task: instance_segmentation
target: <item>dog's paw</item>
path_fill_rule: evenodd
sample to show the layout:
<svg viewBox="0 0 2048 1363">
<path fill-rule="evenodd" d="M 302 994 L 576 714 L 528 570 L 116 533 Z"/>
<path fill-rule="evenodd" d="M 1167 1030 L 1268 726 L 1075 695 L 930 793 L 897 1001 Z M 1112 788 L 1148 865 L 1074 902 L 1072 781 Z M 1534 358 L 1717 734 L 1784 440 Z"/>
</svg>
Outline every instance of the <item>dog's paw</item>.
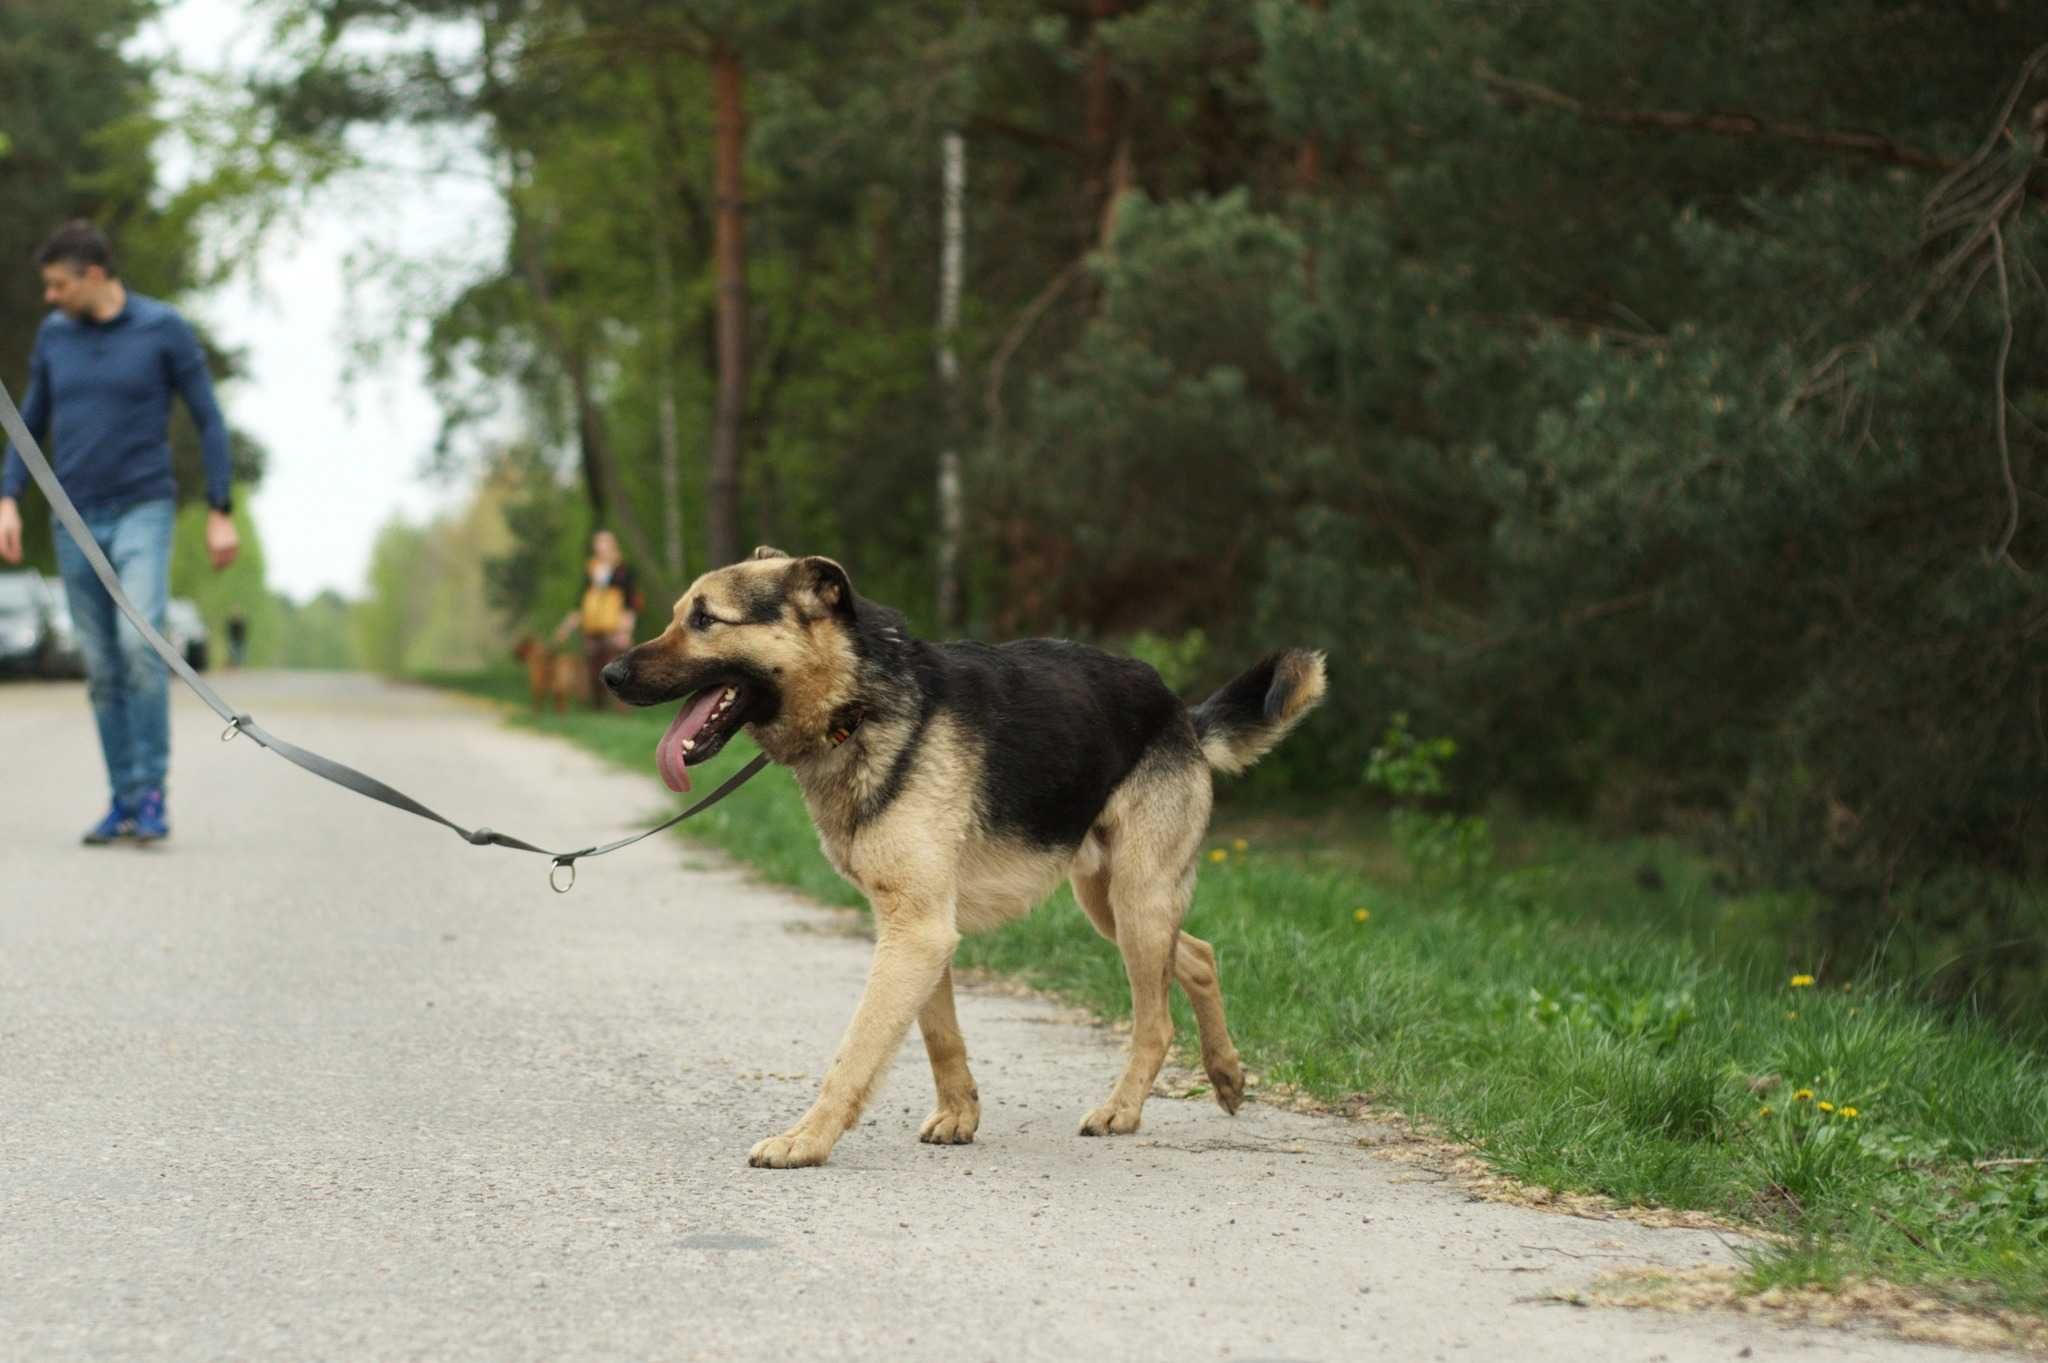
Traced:
<svg viewBox="0 0 2048 1363">
<path fill-rule="evenodd" d="M 758 1168 L 793 1168 L 819 1166 L 827 1162 L 833 1142 L 808 1132 L 797 1130 L 763 1140 L 755 1145 L 749 1155 L 749 1165 Z"/>
<path fill-rule="evenodd" d="M 919 1131 L 919 1140 L 929 1144 L 952 1145 L 972 1143 L 978 1128 L 979 1113 L 977 1105 L 967 1104 L 958 1106 L 941 1106 L 925 1119 Z"/>
<path fill-rule="evenodd" d="M 1124 1108 L 1112 1103 L 1098 1108 L 1087 1115 L 1079 1129 L 1079 1134 L 1086 1136 L 1120 1135 L 1133 1133 L 1140 1127 L 1141 1109 L 1137 1107 Z"/>
<path fill-rule="evenodd" d="M 1234 1053 L 1227 1057 L 1212 1061 L 1205 1066 L 1216 1102 L 1226 1113 L 1234 1115 L 1243 1102 L 1245 1090 L 1244 1072 L 1239 1057 Z"/>
</svg>

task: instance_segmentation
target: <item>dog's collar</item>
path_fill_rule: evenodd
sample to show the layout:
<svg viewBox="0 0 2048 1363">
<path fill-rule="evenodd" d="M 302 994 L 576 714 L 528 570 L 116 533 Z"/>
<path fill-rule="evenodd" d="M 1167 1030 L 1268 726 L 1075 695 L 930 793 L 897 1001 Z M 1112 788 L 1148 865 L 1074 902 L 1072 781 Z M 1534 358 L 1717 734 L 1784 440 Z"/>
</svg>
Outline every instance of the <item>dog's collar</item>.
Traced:
<svg viewBox="0 0 2048 1363">
<path fill-rule="evenodd" d="M 864 707 L 857 704 L 850 704 L 835 712 L 827 732 L 828 741 L 835 747 L 844 744 L 860 726 L 865 716 Z"/>
</svg>

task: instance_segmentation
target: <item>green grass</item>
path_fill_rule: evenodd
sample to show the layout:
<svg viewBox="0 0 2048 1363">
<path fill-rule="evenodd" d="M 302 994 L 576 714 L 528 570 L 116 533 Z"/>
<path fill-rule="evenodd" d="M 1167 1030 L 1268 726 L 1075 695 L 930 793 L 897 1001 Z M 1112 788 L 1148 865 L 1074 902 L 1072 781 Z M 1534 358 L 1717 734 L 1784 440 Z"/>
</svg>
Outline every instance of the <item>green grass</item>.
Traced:
<svg viewBox="0 0 2048 1363">
<path fill-rule="evenodd" d="M 1870 981 L 1829 976 L 1796 988 L 1784 968 L 1711 945 L 1684 859 L 1667 849 L 1550 841 L 1541 874 L 1416 878 L 1367 830 L 1333 848 L 1328 827 L 1238 813 L 1221 822 L 1186 926 L 1217 946 L 1233 1034 L 1250 1069 L 1329 1099 L 1364 1093 L 1474 1145 L 1498 1170 L 1535 1185 L 1605 1194 L 1626 1203 L 1702 1210 L 1792 1237 L 1753 1259 L 1756 1284 L 1829 1284 L 1862 1273 L 1925 1286 L 1961 1303 L 2048 1311 L 2048 1164 L 1977 1165 L 2048 1155 L 2048 1065 L 1989 1024 L 1933 1013 Z M 1064 893 L 1023 921 L 962 944 L 961 963 L 1004 971 L 1117 1018 L 1130 1006 L 1120 960 Z M 790 777 L 772 770 L 685 829 L 750 863 L 764 877 L 833 904 L 859 905 L 859 896 L 827 867 Z M 520 718 L 648 773 L 666 713 Z M 498 699 L 524 699 L 516 677 L 435 679 Z M 1664 868 L 1666 887 L 1653 893 L 1632 878 L 1646 856 Z M 750 754 L 728 750 L 698 783 L 706 790 Z M 1193 1041 L 1193 1021 L 1176 995 L 1180 1039 Z"/>
</svg>

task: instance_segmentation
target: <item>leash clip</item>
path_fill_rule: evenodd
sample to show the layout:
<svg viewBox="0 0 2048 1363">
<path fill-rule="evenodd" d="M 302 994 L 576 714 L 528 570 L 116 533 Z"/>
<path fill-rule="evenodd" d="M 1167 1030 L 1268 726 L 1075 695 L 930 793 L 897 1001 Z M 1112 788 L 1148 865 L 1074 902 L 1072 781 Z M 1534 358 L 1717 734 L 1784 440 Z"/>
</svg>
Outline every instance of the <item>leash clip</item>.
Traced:
<svg viewBox="0 0 2048 1363">
<path fill-rule="evenodd" d="M 221 743 L 230 742 L 242 732 L 242 725 L 251 719 L 250 715 L 238 713 L 231 718 L 220 736 Z"/>
<path fill-rule="evenodd" d="M 548 879 L 551 888 L 558 894 L 564 894 L 574 887 L 576 875 L 575 858 L 556 857 L 550 868 Z M 558 881 L 558 872 L 567 869 L 568 879 L 565 884 Z"/>
</svg>

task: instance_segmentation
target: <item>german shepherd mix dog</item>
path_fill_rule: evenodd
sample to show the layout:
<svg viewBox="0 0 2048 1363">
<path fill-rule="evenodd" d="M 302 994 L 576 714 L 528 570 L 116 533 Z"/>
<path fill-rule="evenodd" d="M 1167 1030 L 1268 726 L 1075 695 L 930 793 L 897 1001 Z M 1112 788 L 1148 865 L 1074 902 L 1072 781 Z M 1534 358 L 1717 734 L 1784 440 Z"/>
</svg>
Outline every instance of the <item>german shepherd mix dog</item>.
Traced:
<svg viewBox="0 0 2048 1363">
<path fill-rule="evenodd" d="M 1233 1114 L 1243 1098 L 1243 1070 L 1228 1032 L 1212 947 L 1180 931 L 1212 805 L 1211 769 L 1236 774 L 1273 747 L 1320 701 L 1326 687 L 1323 655 L 1298 649 L 1278 652 L 1190 710 L 1148 665 L 1059 640 L 935 644 L 910 637 L 902 613 L 858 596 L 838 562 L 758 547 L 749 560 L 701 576 L 676 604 L 668 629 L 609 663 L 602 677 L 619 698 L 639 706 L 685 702 L 656 749 L 657 767 L 672 790 L 689 789 L 689 767 L 710 759 L 743 727 L 771 759 L 793 770 L 829 861 L 872 902 L 877 941 L 868 981 L 815 1104 L 791 1128 L 752 1147 L 751 1165 L 779 1168 L 821 1165 L 858 1115 L 915 1018 L 936 1079 L 937 1106 L 919 1130 L 923 1142 L 970 1143 L 981 1113 L 954 1007 L 950 963 L 960 936 L 1025 915 L 1067 878 L 1096 929 L 1120 949 L 1133 993 L 1134 1029 L 1127 1067 L 1106 1101 L 1082 1119 L 1081 1135 L 1132 1133 L 1173 1038 L 1168 991 L 1176 979 L 1194 1007 L 1205 1068 L 1220 1106 Z"/>
</svg>

